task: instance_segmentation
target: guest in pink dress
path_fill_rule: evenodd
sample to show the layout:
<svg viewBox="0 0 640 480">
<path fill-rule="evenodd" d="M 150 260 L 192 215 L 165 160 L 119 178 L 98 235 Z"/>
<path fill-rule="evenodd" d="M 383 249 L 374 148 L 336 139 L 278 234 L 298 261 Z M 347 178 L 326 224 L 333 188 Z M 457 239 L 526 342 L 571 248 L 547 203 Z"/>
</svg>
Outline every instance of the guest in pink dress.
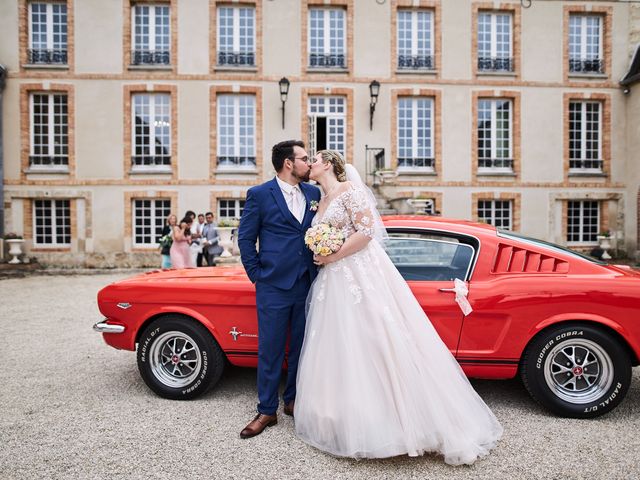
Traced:
<svg viewBox="0 0 640 480">
<path fill-rule="evenodd" d="M 177 269 L 186 268 L 192 268 L 196 266 L 193 264 L 189 246 L 191 242 L 191 237 L 190 228 L 194 219 L 188 215 L 180 221 L 179 225 L 173 225 L 173 241 L 170 252 L 172 267 Z"/>
</svg>

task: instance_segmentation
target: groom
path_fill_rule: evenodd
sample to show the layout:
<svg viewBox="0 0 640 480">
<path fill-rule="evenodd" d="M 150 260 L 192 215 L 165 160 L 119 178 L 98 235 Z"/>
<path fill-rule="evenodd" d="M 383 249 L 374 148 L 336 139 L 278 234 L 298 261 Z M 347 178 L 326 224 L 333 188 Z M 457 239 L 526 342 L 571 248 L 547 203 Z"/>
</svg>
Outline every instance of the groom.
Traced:
<svg viewBox="0 0 640 480">
<path fill-rule="evenodd" d="M 305 302 L 311 283 L 317 274 L 311 252 L 305 247 L 304 236 L 316 212 L 309 207 L 320 200 L 320 192 L 318 188 L 305 183 L 309 176 L 308 156 L 302 141 L 289 140 L 276 144 L 272 150 L 272 163 L 277 174 L 274 179 L 248 190 L 244 209 L 239 228 L 238 244 L 240 249 L 242 262 L 250 280 L 255 284 L 258 319 L 258 363 L 257 382 L 259 402 L 257 408 L 258 414 L 240 433 L 241 439 L 258 435 L 267 427 L 277 424 L 278 392 L 287 339 L 289 335 L 288 370 L 286 386 L 283 396 L 285 414 L 293 416 L 296 387 L 296 373 L 305 330 Z M 259 253 L 255 248 L 259 240 Z"/>
</svg>

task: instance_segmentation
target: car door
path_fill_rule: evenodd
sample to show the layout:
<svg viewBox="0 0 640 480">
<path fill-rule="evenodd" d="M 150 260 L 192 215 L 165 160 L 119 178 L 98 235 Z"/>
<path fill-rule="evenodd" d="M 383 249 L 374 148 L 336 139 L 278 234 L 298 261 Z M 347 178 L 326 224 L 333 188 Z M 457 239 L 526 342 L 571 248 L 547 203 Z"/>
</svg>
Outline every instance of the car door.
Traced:
<svg viewBox="0 0 640 480">
<path fill-rule="evenodd" d="M 431 238 L 427 235 L 411 234 L 400 232 L 391 232 L 385 247 L 390 258 L 410 287 L 421 306 L 443 341 L 455 356 L 456 353 L 463 321 L 463 314 L 455 300 L 454 279 L 466 280 L 475 252 L 473 247 L 451 239 L 441 238 Z"/>
</svg>

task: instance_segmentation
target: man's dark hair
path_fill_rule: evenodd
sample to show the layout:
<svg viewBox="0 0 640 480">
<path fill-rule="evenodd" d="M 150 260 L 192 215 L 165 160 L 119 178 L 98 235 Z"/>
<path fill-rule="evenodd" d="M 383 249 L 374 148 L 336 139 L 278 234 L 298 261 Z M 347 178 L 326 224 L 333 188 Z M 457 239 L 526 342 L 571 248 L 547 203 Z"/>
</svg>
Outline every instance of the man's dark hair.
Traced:
<svg viewBox="0 0 640 480">
<path fill-rule="evenodd" d="M 304 149 L 305 147 L 304 142 L 297 140 L 288 140 L 279 143 L 273 146 L 272 151 L 272 163 L 276 172 L 280 172 L 282 169 L 284 164 L 284 160 L 288 158 L 291 159 L 294 157 L 294 147 L 296 146 L 300 147 Z"/>
<path fill-rule="evenodd" d="M 210 211 L 206 212 L 205 216 L 211 215 L 212 217 L 213 215 L 214 214 Z"/>
</svg>

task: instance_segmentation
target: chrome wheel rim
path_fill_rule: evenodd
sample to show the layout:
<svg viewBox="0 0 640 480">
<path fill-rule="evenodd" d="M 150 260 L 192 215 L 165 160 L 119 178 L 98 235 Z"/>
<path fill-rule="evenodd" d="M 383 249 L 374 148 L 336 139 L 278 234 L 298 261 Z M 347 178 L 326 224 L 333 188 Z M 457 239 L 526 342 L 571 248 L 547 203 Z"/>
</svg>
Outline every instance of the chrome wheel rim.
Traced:
<svg viewBox="0 0 640 480">
<path fill-rule="evenodd" d="M 202 365 L 201 355 L 196 343 L 191 337 L 182 332 L 176 331 L 170 331 L 159 336 L 153 344 L 150 350 L 150 364 L 153 374 L 162 384 L 174 388 L 180 388 L 189 385 L 197 377 Z"/>
<path fill-rule="evenodd" d="M 599 345 L 593 341 L 581 339 L 571 339 L 555 346 L 549 353 L 545 361 L 544 368 L 545 381 L 553 393 L 562 400 L 575 404 L 585 404 L 590 403 L 601 398 L 605 392 L 609 390 L 613 382 L 613 363 L 608 353 Z"/>
</svg>

